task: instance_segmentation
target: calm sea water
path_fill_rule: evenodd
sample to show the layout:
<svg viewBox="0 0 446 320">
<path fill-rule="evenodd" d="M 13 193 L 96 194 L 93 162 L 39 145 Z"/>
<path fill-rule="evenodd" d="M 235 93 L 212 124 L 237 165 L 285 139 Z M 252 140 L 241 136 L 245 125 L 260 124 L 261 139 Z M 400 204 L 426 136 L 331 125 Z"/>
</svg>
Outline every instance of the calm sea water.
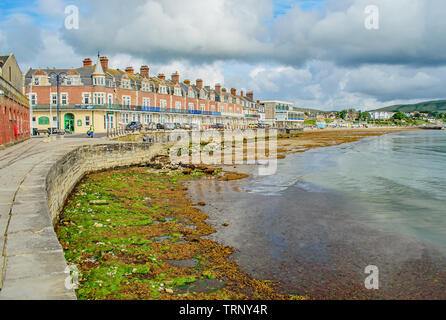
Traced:
<svg viewBox="0 0 446 320">
<path fill-rule="evenodd" d="M 349 213 L 352 218 L 378 228 L 423 240 L 442 247 L 446 246 L 446 131 L 412 131 L 389 134 L 378 137 L 367 138 L 357 142 L 331 147 L 314 149 L 300 154 L 294 154 L 279 162 L 277 174 L 266 177 L 259 177 L 244 187 L 249 192 L 258 193 L 274 197 L 279 196 L 286 190 L 294 189 L 297 193 L 300 188 L 315 193 L 320 192 L 338 194 L 340 199 L 349 203 L 349 208 L 354 208 Z"/>
</svg>

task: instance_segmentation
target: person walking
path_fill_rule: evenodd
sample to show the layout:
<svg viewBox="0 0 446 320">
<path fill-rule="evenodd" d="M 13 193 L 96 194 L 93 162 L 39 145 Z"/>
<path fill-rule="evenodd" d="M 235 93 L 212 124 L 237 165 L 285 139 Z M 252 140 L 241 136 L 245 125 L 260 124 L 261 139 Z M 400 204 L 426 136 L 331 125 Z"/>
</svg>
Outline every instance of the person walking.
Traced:
<svg viewBox="0 0 446 320">
<path fill-rule="evenodd" d="M 90 134 L 91 138 L 94 138 L 94 126 L 91 126 L 90 129 Z"/>
</svg>

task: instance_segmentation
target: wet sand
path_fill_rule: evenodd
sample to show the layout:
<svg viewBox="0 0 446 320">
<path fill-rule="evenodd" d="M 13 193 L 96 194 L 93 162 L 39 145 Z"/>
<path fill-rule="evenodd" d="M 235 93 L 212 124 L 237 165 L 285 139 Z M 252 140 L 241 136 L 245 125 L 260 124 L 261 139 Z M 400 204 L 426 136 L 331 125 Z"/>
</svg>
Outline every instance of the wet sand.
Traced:
<svg viewBox="0 0 446 320">
<path fill-rule="evenodd" d="M 217 230 L 210 238 L 235 249 L 232 258 L 243 270 L 257 279 L 268 279 L 280 282 L 282 292 L 308 296 L 313 299 L 446 299 L 446 251 L 415 239 L 380 230 L 358 221 L 350 214 L 356 209 L 338 194 L 323 192 L 310 192 L 292 185 L 279 197 L 270 197 L 259 194 L 240 192 L 239 187 L 253 179 L 256 173 L 255 166 L 240 165 L 235 168 L 231 166 L 225 169 L 251 174 L 247 179 L 231 181 L 201 180 L 188 183 L 189 195 L 193 202 L 204 201 L 208 204 L 201 209 L 209 215 L 207 222 Z M 278 146 L 282 152 L 303 151 L 314 146 L 325 146 L 359 140 L 364 136 L 377 135 L 394 130 L 379 130 L 364 129 L 360 130 L 326 131 L 306 133 L 297 138 L 279 140 Z M 380 290 L 365 290 L 364 280 L 367 276 L 363 270 L 369 265 L 379 266 Z"/>
</svg>

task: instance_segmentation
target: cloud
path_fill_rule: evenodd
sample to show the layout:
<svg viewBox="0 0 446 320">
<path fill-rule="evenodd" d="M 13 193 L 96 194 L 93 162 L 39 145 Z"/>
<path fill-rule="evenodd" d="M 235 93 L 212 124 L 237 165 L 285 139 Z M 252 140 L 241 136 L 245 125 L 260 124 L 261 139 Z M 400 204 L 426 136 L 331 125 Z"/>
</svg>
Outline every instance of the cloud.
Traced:
<svg viewBox="0 0 446 320">
<path fill-rule="evenodd" d="M 231 59 L 251 59 L 256 56 L 262 56 L 264 48 L 270 45 L 261 41 L 267 30 L 263 22 L 273 13 L 270 0 L 247 0 L 242 2 L 234 0 L 206 0 L 184 1 L 164 0 L 158 1 L 146 0 L 135 0 L 131 7 L 122 1 L 110 0 L 108 1 L 95 1 L 90 3 L 90 13 L 81 15 L 79 30 L 63 30 L 64 39 L 74 47 L 78 48 L 79 53 L 83 54 L 99 48 L 111 54 L 124 53 L 158 62 L 168 62 L 179 59 L 186 59 L 200 63 Z"/>
<path fill-rule="evenodd" d="M 35 27 L 33 19 L 26 14 L 14 13 L 6 18 L 5 20 L 0 21 L 0 28 L 2 31 L 2 36 L 0 40 L 0 51 L 8 53 L 15 53 L 20 61 L 28 61 L 32 60 L 37 52 L 43 48 L 43 41 L 41 29 Z"/>
<path fill-rule="evenodd" d="M 110 58 L 110 66 L 122 68 L 133 66 L 137 71 L 142 63 L 150 66 L 151 74 L 164 73 L 168 78 L 173 71 L 179 71 L 183 80 L 201 78 L 210 85 L 220 82 L 224 87 L 255 91 L 255 98 L 288 100 L 300 106 L 315 107 L 323 109 L 362 108 L 415 100 L 445 98 L 442 84 L 446 79 L 446 21 L 442 16 L 446 9 L 446 2 L 441 0 L 373 0 L 380 11 L 380 30 L 368 30 L 364 27 L 365 7 L 370 4 L 370 0 L 325 0 L 321 1 L 261 0 L 196 0 L 186 1 L 164 0 L 132 0 L 131 4 L 116 0 L 77 1 L 53 0 L 38 0 L 34 9 L 28 7 L 21 12 L 16 8 L 0 20 L 0 51 L 16 53 L 21 65 L 36 67 L 79 67 L 85 57 L 94 58 L 99 50 Z M 80 30 L 68 30 L 64 28 L 64 6 L 74 4 L 80 7 Z"/>
</svg>

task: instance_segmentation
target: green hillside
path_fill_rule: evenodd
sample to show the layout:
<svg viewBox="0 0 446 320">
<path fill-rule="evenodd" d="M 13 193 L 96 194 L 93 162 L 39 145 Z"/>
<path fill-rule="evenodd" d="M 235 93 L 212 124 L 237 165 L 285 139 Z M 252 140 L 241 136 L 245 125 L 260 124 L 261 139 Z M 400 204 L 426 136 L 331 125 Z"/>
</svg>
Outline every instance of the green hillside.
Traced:
<svg viewBox="0 0 446 320">
<path fill-rule="evenodd" d="M 373 111 L 382 111 L 395 112 L 399 111 L 404 112 L 412 112 L 416 111 L 423 112 L 439 112 L 446 113 L 446 100 L 439 100 L 435 101 L 431 101 L 423 102 L 415 104 L 397 105 L 387 107 L 375 110 Z"/>
</svg>

